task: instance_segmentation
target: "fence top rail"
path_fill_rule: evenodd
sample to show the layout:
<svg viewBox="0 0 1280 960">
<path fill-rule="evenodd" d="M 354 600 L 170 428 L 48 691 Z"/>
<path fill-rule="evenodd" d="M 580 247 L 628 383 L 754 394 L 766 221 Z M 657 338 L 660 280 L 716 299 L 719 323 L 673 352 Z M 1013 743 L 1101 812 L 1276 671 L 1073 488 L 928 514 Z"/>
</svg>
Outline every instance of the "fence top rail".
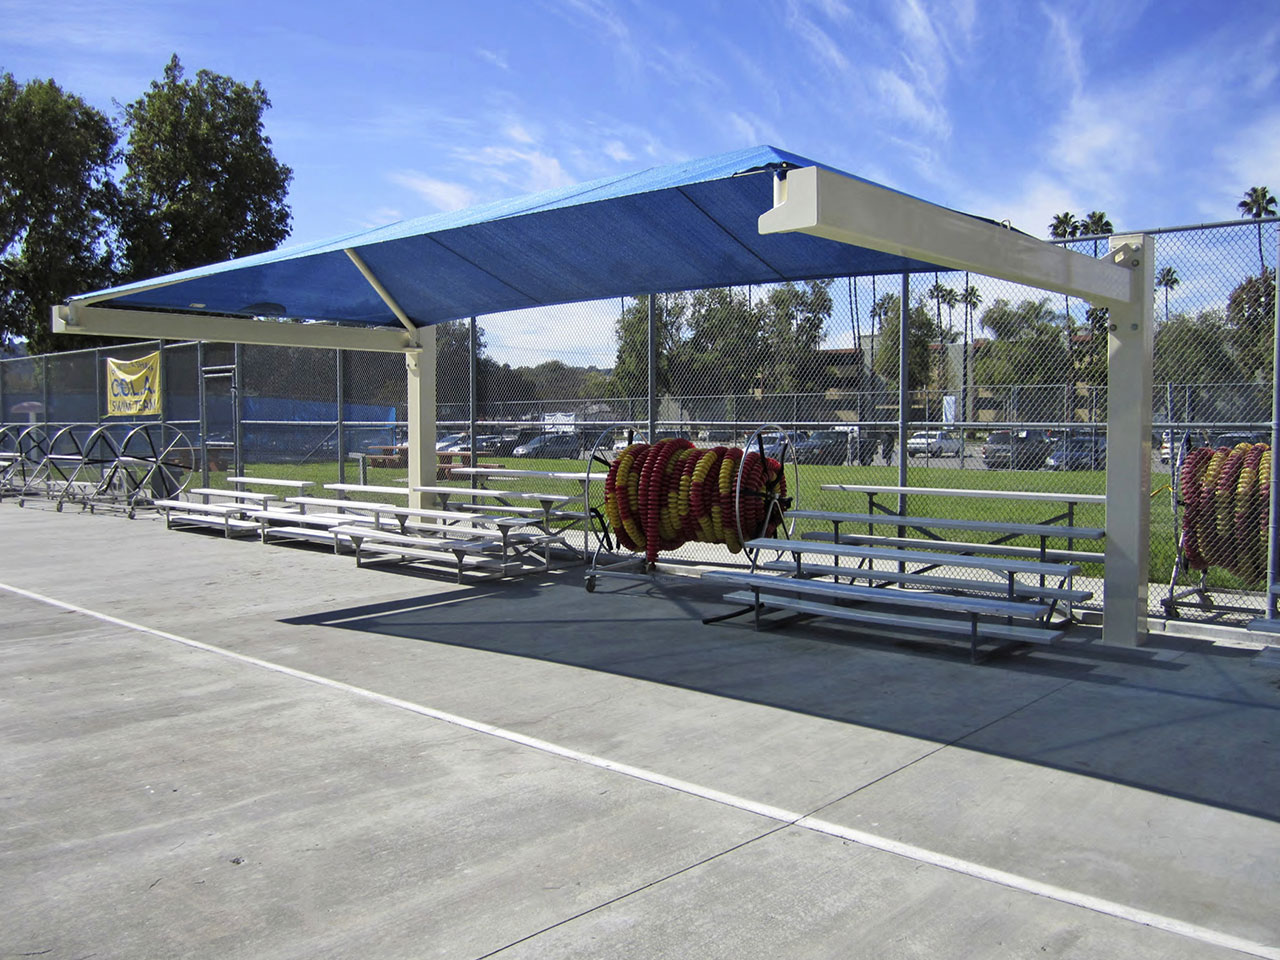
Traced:
<svg viewBox="0 0 1280 960">
<path fill-rule="evenodd" d="M 915 494 L 939 496 L 978 497 L 998 499 L 1048 501 L 1081 504 L 1106 504 L 1106 496 L 1102 494 L 967 489 L 963 488 L 944 488 L 839 484 L 824 484 L 819 488 L 825 491 L 896 494 L 908 495 Z"/>
</svg>

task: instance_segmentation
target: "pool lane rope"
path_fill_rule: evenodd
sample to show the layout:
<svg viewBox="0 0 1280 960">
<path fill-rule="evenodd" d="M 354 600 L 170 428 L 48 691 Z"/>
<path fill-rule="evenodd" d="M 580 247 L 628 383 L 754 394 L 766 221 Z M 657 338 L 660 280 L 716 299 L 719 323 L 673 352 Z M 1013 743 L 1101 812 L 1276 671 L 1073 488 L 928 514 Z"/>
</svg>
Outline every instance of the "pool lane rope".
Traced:
<svg viewBox="0 0 1280 960">
<path fill-rule="evenodd" d="M 1266 576 L 1269 521 L 1269 489 L 1272 467 L 1272 451 L 1267 443 L 1242 443 L 1233 447 L 1201 448 L 1191 451 L 1183 463 L 1179 476 L 1181 497 L 1184 507 L 1182 524 L 1183 552 L 1188 568 L 1204 570 L 1213 565 L 1224 568 L 1250 583 L 1260 582 Z"/>
<path fill-rule="evenodd" d="M 785 477 L 781 463 L 758 452 L 720 446 L 710 449 L 696 448 L 688 439 L 670 438 L 651 445 L 637 442 L 624 449 L 611 465 L 605 481 L 604 513 L 620 544 L 631 551 L 644 553 L 649 563 L 656 563 L 660 551 L 674 550 L 688 542 L 722 543 L 734 554 L 744 549 L 739 530 L 746 536 L 773 536 L 787 506 Z"/>
</svg>

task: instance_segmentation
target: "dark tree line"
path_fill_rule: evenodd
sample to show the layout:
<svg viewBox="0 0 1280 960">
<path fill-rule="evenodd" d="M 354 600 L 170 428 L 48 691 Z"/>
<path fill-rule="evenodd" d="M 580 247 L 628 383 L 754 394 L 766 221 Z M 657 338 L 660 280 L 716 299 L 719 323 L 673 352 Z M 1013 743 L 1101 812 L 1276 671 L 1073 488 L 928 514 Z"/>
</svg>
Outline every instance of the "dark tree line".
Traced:
<svg viewBox="0 0 1280 960">
<path fill-rule="evenodd" d="M 175 54 L 157 81 L 112 119 L 51 79 L 20 83 L 9 73 L 0 73 L 0 344 L 25 338 L 30 352 L 80 348 L 104 342 L 94 338 L 53 336 L 49 331 L 50 307 L 77 293 L 273 249 L 289 235 L 291 215 L 285 199 L 293 171 L 274 157 L 262 120 L 271 103 L 259 82 L 251 86 L 203 69 L 189 79 Z"/>
</svg>

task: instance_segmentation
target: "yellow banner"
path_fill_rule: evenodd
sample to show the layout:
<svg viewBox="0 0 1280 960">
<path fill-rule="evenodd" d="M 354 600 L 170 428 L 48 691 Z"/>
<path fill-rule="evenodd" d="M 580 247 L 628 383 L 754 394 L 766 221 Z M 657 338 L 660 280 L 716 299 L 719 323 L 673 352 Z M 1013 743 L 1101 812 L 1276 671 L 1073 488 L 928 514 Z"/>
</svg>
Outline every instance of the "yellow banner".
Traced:
<svg viewBox="0 0 1280 960">
<path fill-rule="evenodd" d="M 124 361 L 107 358 L 107 416 L 144 416 L 161 414 L 160 378 L 161 374 L 160 353 L 156 352 L 136 360 Z"/>
</svg>

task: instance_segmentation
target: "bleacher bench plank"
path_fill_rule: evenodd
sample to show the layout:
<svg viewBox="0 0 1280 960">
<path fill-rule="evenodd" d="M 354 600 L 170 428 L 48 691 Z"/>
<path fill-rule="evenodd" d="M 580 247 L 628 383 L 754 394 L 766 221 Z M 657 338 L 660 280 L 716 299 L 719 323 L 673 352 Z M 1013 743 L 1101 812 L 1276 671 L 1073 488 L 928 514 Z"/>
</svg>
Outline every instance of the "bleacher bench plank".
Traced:
<svg viewBox="0 0 1280 960">
<path fill-rule="evenodd" d="M 243 476 L 228 476 L 227 481 L 231 483 L 286 487 L 301 490 L 314 486 L 314 481 L 293 480 L 270 478 L 258 478 Z"/>
<path fill-rule="evenodd" d="M 847 577 L 930 587 L 937 589 L 957 590 L 1007 595 L 1008 583 L 976 580 L 926 574 L 901 573 L 890 570 L 876 570 L 858 567 L 828 565 L 801 561 L 800 570 L 807 575 Z M 1092 591 L 1043 586 L 1015 581 L 1013 586 L 1015 596 L 1038 597 L 1079 604 L 1094 597 Z M 759 563 L 758 568 L 794 573 L 796 565 L 793 561 L 778 560 Z"/>
<path fill-rule="evenodd" d="M 974 625 L 967 621 L 922 617 L 894 612 L 851 607 L 840 607 L 801 599 L 761 594 L 760 601 L 770 606 L 818 616 L 826 616 L 889 628 L 897 636 L 903 629 L 925 633 L 938 632 L 972 636 Z M 979 621 L 976 626 L 978 636 L 1027 643 L 1050 644 L 1063 637 L 1066 632 L 1059 630 Z M 752 604 L 755 600 L 755 594 L 749 590 L 726 594 L 725 600 Z M 971 646 L 971 654 L 976 658 L 976 646 Z"/>
<path fill-rule="evenodd" d="M 919 527 L 987 532 L 1001 534 L 1093 540 L 1104 539 L 1105 531 L 1099 528 L 1067 526 L 1052 524 L 1021 523 L 908 516 L 901 517 L 889 514 L 849 513 L 830 511 L 804 510 L 789 510 L 786 514 L 787 518 L 824 520 L 835 523 L 851 523 L 888 526 Z"/>
<path fill-rule="evenodd" d="M 1034 620 L 1048 616 L 1049 606 L 1035 602 L 979 597 L 958 596 L 921 591 L 868 587 L 822 581 L 729 571 L 711 571 L 704 574 L 703 578 L 762 590 L 804 593 L 832 600 L 855 600 L 886 605 L 918 607 L 968 614 L 1018 618 Z"/>
<path fill-rule="evenodd" d="M 841 544 L 874 546 L 911 549 L 921 547 L 963 555 L 987 553 L 1014 558 L 1041 558 L 1048 562 L 1073 563 L 1105 563 L 1105 554 L 1093 551 L 1082 551 L 1057 548 L 984 543 L 887 536 L 863 533 L 842 533 L 837 542 Z M 801 534 L 801 540 L 812 542 L 832 542 L 834 534 L 823 531 L 806 531 Z"/>
<path fill-rule="evenodd" d="M 1079 573 L 1079 567 L 1073 564 L 1011 558 L 999 559 L 948 553 L 934 553 L 918 550 L 865 546 L 845 542 L 842 534 L 841 542 L 835 543 L 817 538 L 797 541 L 773 538 L 761 538 L 747 542 L 746 546 L 753 549 L 774 550 L 795 553 L 814 552 L 851 558 L 937 565 L 963 566 L 996 571 L 1007 574 L 1020 573 L 1051 576 L 1069 576 Z M 935 543 L 930 541 L 929 546 L 941 546 L 944 542 Z M 970 545 L 977 550 L 983 545 Z"/>
</svg>

